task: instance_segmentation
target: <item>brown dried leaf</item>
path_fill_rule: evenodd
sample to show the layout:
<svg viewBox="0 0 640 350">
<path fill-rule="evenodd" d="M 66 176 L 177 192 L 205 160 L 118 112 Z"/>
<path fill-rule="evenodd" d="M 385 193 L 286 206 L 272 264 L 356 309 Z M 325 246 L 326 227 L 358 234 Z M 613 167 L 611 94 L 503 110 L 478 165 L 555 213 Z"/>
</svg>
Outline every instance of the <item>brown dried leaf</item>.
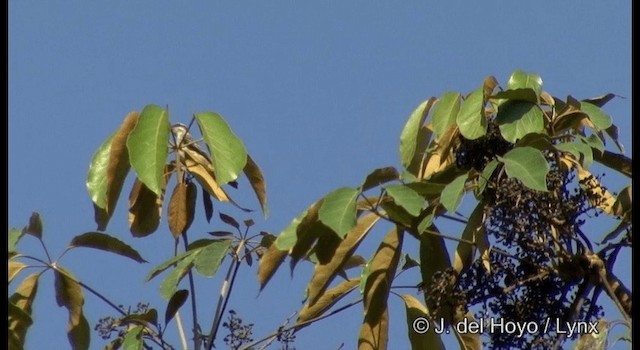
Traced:
<svg viewBox="0 0 640 350">
<path fill-rule="evenodd" d="M 258 269 L 258 279 L 260 286 L 261 291 L 264 288 L 275 272 L 282 263 L 287 255 L 287 252 L 278 249 L 275 244 L 272 243 L 266 251 L 261 257 Z"/>
<path fill-rule="evenodd" d="M 135 126 L 139 117 L 139 112 L 133 111 L 128 114 L 119 128 L 114 135 L 112 139 L 107 168 L 107 194 L 106 213 L 111 216 L 114 210 L 127 174 L 130 168 L 129 157 L 126 144 L 128 136 Z"/>
<path fill-rule="evenodd" d="M 162 198 L 158 198 L 158 196 L 138 179 L 136 179 L 129 196 L 129 222 L 130 230 L 134 237 L 143 237 L 152 233 L 158 228 L 160 220 L 162 207 Z"/>
<path fill-rule="evenodd" d="M 225 191 L 221 187 L 215 179 L 214 172 L 205 164 L 201 164 L 190 158 L 187 156 L 185 159 L 185 164 L 187 171 L 194 175 L 203 188 L 213 196 L 219 201 L 224 202 L 228 202 L 229 198 Z"/>
<path fill-rule="evenodd" d="M 248 154 L 247 157 L 247 162 L 244 167 L 243 171 L 247 177 L 256 195 L 261 207 L 264 216 L 267 217 L 269 213 L 269 210 L 267 205 L 266 184 L 264 177 L 260 168 L 253 160 Z"/>
<path fill-rule="evenodd" d="M 183 233 L 187 231 L 193 221 L 195 210 L 195 203 L 197 190 L 195 184 L 190 182 L 188 183 L 177 183 L 170 199 L 168 210 L 168 222 L 170 230 L 174 237 L 177 238 Z"/>
<path fill-rule="evenodd" d="M 313 319 L 322 315 L 345 296 L 358 287 L 360 280 L 359 278 L 355 279 L 344 281 L 337 286 L 324 293 L 314 305 L 310 307 L 308 303 L 300 310 L 298 319 L 297 320 L 297 324 Z"/>
</svg>

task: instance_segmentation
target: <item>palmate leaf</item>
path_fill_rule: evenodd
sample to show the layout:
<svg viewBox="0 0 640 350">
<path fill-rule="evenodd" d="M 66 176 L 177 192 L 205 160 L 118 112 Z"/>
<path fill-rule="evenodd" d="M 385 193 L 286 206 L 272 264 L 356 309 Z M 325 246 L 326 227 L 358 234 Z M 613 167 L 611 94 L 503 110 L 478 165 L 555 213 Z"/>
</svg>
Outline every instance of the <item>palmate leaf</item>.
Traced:
<svg viewBox="0 0 640 350">
<path fill-rule="evenodd" d="M 223 117 L 216 113 L 212 112 L 195 113 L 195 118 L 205 141 L 209 148 L 217 181 L 222 184 L 228 183 L 238 178 L 239 173 L 244 169 L 247 162 L 247 153 L 244 145 L 240 139 L 235 135 Z"/>
<path fill-rule="evenodd" d="M 158 196 L 161 196 L 164 185 L 164 172 L 168 154 L 168 139 L 170 131 L 170 125 L 167 111 L 159 106 L 153 105 L 147 105 L 141 112 L 136 125 L 129 135 L 126 143 L 129 155 L 131 165 L 135 171 L 139 180 L 146 185 L 146 187 Z"/>
</svg>

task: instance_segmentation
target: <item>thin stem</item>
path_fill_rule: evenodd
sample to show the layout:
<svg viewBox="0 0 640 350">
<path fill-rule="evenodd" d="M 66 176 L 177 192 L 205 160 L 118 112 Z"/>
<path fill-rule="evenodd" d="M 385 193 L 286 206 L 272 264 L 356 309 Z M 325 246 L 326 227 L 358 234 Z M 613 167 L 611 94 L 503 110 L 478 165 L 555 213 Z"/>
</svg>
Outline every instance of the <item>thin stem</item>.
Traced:
<svg viewBox="0 0 640 350">
<path fill-rule="evenodd" d="M 200 349 L 200 343 L 201 339 L 199 335 L 199 326 L 197 315 L 196 290 L 192 269 L 189 269 L 188 273 L 189 285 L 190 290 L 192 311 L 193 329 L 194 350 Z M 188 240 L 186 232 L 183 232 L 182 234 L 185 250 L 187 250 L 188 244 Z"/>
<path fill-rule="evenodd" d="M 180 311 L 176 311 L 175 318 L 178 325 L 178 329 L 179 335 L 181 342 L 181 344 L 184 350 L 187 350 L 188 348 L 186 336 L 184 332 L 184 327 L 182 323 L 182 319 L 179 312 Z"/>
<path fill-rule="evenodd" d="M 44 242 L 41 238 L 38 238 L 38 240 L 42 246 L 43 250 L 44 250 L 45 254 L 47 257 L 49 264 L 52 264 L 53 262 L 48 251 Z"/>
<path fill-rule="evenodd" d="M 287 332 L 294 329 L 298 329 L 315 322 L 329 317 L 347 309 L 355 305 L 360 303 L 364 299 L 360 298 L 360 299 L 345 305 L 327 314 L 299 323 L 287 328 L 282 328 L 275 332 L 263 338 L 253 342 L 243 347 L 242 350 L 246 350 L 263 342 L 267 341 L 272 338 L 276 337 L 280 334 Z"/>
<path fill-rule="evenodd" d="M 228 302 L 231 291 L 232 290 L 237 273 L 241 265 L 241 261 L 239 259 L 240 253 L 244 247 L 245 241 L 241 240 L 233 255 L 233 259 L 230 264 L 229 268 L 221 289 L 214 317 L 214 321 L 205 346 L 205 350 L 209 350 L 213 347 L 213 343 L 217 334 L 218 329 Z"/>
</svg>

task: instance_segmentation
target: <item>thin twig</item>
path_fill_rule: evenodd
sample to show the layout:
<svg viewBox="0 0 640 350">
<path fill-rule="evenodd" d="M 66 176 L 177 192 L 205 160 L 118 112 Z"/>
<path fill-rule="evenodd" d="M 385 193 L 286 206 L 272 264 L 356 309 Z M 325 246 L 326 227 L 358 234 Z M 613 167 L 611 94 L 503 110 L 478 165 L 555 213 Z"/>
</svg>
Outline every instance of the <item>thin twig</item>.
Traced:
<svg viewBox="0 0 640 350">
<path fill-rule="evenodd" d="M 193 333 L 194 349 L 196 350 L 200 349 L 200 343 L 201 339 L 198 332 L 199 327 L 198 325 L 197 310 L 195 281 L 194 280 L 192 269 L 188 269 L 188 274 L 192 311 Z M 188 245 L 188 240 L 186 231 L 182 233 L 185 250 L 186 252 Z"/>
</svg>

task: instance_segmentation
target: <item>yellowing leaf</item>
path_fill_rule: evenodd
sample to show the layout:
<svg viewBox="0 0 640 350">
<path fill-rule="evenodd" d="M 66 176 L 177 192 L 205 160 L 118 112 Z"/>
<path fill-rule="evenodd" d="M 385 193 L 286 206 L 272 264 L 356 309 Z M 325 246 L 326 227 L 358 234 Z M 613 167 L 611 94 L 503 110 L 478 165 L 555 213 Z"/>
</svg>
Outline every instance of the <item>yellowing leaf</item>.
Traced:
<svg viewBox="0 0 640 350">
<path fill-rule="evenodd" d="M 362 240 L 378 221 L 380 217 L 374 213 L 370 213 L 360 218 L 353 229 L 347 233 L 343 240 L 339 244 L 331 260 L 324 264 L 320 263 L 316 264 L 314 273 L 308 285 L 308 301 L 309 307 L 313 306 L 322 295 L 336 275 L 342 270 L 346 263 L 353 254 Z"/>
<path fill-rule="evenodd" d="M 264 177 L 260 168 L 253 160 L 248 154 L 247 156 L 247 161 L 245 166 L 243 170 L 256 195 L 261 207 L 263 213 L 265 218 L 269 215 L 269 210 L 267 204 L 266 183 Z"/>
<path fill-rule="evenodd" d="M 282 263 L 287 256 L 287 252 L 277 248 L 276 244 L 271 244 L 267 250 L 260 259 L 258 270 L 258 280 L 261 290 L 264 288 L 275 272 Z"/>
<path fill-rule="evenodd" d="M 369 349 L 386 349 L 388 338 L 388 314 L 387 301 L 392 281 L 400 259 L 403 236 L 403 232 L 397 229 L 393 229 L 383 240 L 369 264 L 370 271 L 365 284 L 363 300 L 365 314 L 363 323 L 361 327 L 358 345 L 358 350 Z"/>
<path fill-rule="evenodd" d="M 405 304 L 405 308 L 407 321 L 408 335 L 411 345 L 411 350 L 434 350 L 445 349 L 439 334 L 435 333 L 433 326 L 430 326 L 426 333 L 420 333 L 413 327 L 421 327 L 421 322 L 424 320 L 429 320 L 429 312 L 426 307 L 412 295 L 405 294 L 401 296 Z"/>
<path fill-rule="evenodd" d="M 134 237 L 143 237 L 152 233 L 158 228 L 161 215 L 162 198 L 160 198 L 137 178 L 132 188 L 129 199 L 129 222 L 130 230 Z"/>
<path fill-rule="evenodd" d="M 84 298 L 81 287 L 77 280 L 71 274 L 71 273 L 58 266 L 54 273 L 56 297 L 56 300 L 59 306 L 63 306 L 69 311 L 69 318 L 67 331 L 70 344 L 73 350 L 83 350 L 89 348 L 89 343 L 90 337 L 89 330 L 89 326 L 87 321 L 83 314 L 83 310 Z"/>
<path fill-rule="evenodd" d="M 616 201 L 612 194 L 607 191 L 591 173 L 583 168 L 578 164 L 576 164 L 578 177 L 581 182 L 580 186 L 584 189 L 593 191 L 593 193 L 599 195 L 595 198 L 589 197 L 590 202 L 598 208 L 610 215 L 614 214 L 613 208 Z"/>
<path fill-rule="evenodd" d="M 30 317 L 32 313 L 32 307 L 38 288 L 38 273 L 33 273 L 25 278 L 17 288 L 14 294 L 9 297 L 9 305 L 16 307 L 9 310 L 8 325 L 9 333 L 11 337 L 9 340 L 18 344 L 24 344 L 27 332 L 32 323 L 32 321 Z"/>
<path fill-rule="evenodd" d="M 461 236 L 462 241 L 458 243 L 454 258 L 453 266 L 458 274 L 462 273 L 470 266 L 473 261 L 476 250 L 481 243 L 477 239 L 485 238 L 484 235 L 484 209 L 485 205 L 484 201 L 480 201 L 470 216 Z M 472 246 L 469 242 L 476 244 L 476 246 Z M 488 245 L 483 242 L 482 241 L 483 246 Z"/>
<path fill-rule="evenodd" d="M 21 262 L 17 261 L 9 261 L 8 264 L 8 283 L 10 284 L 13 280 L 27 265 Z"/>
<path fill-rule="evenodd" d="M 213 171 L 207 166 L 205 164 L 199 163 L 189 157 L 187 153 L 185 160 L 185 164 L 187 171 L 194 175 L 203 188 L 213 196 L 220 202 L 225 202 L 229 201 L 229 198 L 225 191 L 223 190 L 215 179 Z"/>
<path fill-rule="evenodd" d="M 334 305 L 345 296 L 355 289 L 360 284 L 360 279 L 356 278 L 350 280 L 344 281 L 337 286 L 327 291 L 310 307 L 308 303 L 303 306 L 299 313 L 299 316 L 297 320 L 297 325 L 320 316 Z"/>
<path fill-rule="evenodd" d="M 168 220 L 169 228 L 174 237 L 177 238 L 183 233 L 187 231 L 193 221 L 195 210 L 196 193 L 197 190 L 194 184 L 190 182 L 187 184 L 180 182 L 176 184 L 176 185 L 169 201 L 168 214 Z"/>
</svg>

